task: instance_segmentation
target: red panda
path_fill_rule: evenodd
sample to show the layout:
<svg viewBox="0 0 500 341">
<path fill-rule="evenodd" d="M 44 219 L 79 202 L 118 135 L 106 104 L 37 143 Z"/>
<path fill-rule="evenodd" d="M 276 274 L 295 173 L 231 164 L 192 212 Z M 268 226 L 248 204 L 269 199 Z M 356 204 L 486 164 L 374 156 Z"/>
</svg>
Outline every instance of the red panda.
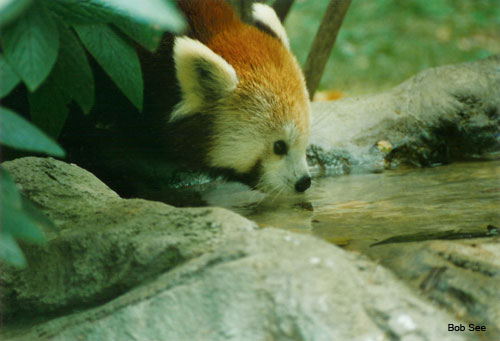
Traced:
<svg viewBox="0 0 500 341">
<path fill-rule="evenodd" d="M 187 35 L 174 38 L 173 59 L 181 98 L 168 117 L 162 133 L 167 154 L 191 167 L 202 168 L 241 182 L 261 191 L 271 193 L 303 192 L 310 187 L 311 181 L 306 160 L 306 150 L 310 127 L 310 105 L 303 75 L 296 60 L 291 53 L 285 31 L 274 11 L 264 4 L 254 3 L 252 10 L 255 25 L 244 24 L 235 14 L 230 6 L 222 0 L 188 0 L 177 2 L 190 27 Z"/>
</svg>

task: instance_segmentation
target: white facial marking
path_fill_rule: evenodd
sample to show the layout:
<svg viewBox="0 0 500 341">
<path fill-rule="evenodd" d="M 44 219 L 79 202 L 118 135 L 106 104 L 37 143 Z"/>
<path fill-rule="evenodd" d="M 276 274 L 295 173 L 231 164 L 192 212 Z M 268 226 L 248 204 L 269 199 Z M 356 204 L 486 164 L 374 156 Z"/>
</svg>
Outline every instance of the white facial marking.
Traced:
<svg viewBox="0 0 500 341">
<path fill-rule="evenodd" d="M 246 122 L 241 122 L 231 119 L 231 114 L 226 113 L 227 117 L 217 117 L 216 125 L 219 130 L 214 137 L 214 144 L 216 147 L 209 151 L 209 158 L 212 167 L 220 167 L 233 169 L 239 173 L 246 173 L 251 170 L 261 155 L 264 147 L 263 138 L 260 133 Z"/>
</svg>

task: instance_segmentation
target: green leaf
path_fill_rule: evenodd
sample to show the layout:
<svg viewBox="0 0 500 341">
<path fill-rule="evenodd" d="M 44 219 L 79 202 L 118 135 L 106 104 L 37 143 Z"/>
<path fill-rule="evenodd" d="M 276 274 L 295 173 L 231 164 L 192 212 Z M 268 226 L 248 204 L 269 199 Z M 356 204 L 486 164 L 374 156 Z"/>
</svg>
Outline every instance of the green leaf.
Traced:
<svg viewBox="0 0 500 341">
<path fill-rule="evenodd" d="M 95 92 L 93 75 L 84 50 L 75 34 L 68 28 L 61 24 L 59 27 L 61 42 L 59 56 L 53 71 L 49 78 L 53 76 L 58 87 L 70 97 L 78 103 L 85 114 L 88 114 L 93 106 Z"/>
<path fill-rule="evenodd" d="M 1 232 L 0 235 L 0 259 L 11 265 L 19 267 L 26 267 L 26 261 L 22 252 L 15 240 L 10 234 Z"/>
<path fill-rule="evenodd" d="M 95 3 L 90 0 L 50 0 L 46 2 L 47 7 L 62 18 L 67 24 L 87 24 L 110 23 L 116 18 L 120 16 L 111 9 Z"/>
<path fill-rule="evenodd" d="M 15 184 L 13 180 L 10 175 L 4 168 L 0 167 L 0 182 L 1 198 L 2 202 L 9 202 L 13 206 L 19 208 L 21 207 L 21 197 Z"/>
<path fill-rule="evenodd" d="M 8 109 L 0 107 L 0 140 L 2 144 L 17 149 L 43 153 L 54 156 L 63 157 L 65 154 L 64 150 L 55 142 L 44 134 L 43 132 L 20 116 Z"/>
<path fill-rule="evenodd" d="M 74 27 L 81 40 L 87 49 L 102 67 L 128 99 L 140 110 L 142 110 L 143 92 L 143 85 L 141 69 L 138 57 L 134 49 L 114 32 L 111 28 L 103 24 L 97 24 L 95 25 L 77 25 Z"/>
<path fill-rule="evenodd" d="M 115 20 L 114 22 L 117 27 L 135 41 L 145 48 L 151 52 L 154 52 L 157 48 L 160 42 L 163 35 L 163 31 L 155 29 L 154 27 L 142 24 L 138 24 L 129 20 L 123 19 L 121 20 Z"/>
<path fill-rule="evenodd" d="M 181 13 L 174 4 L 174 1 L 166 0 L 152 0 L 134 1 L 112 0 L 51 0 L 46 3 L 52 10 L 63 18 L 67 23 L 74 24 L 83 24 L 116 23 L 124 19 L 133 22 L 148 26 L 152 26 L 162 31 L 167 30 L 176 33 L 180 33 L 185 29 L 186 25 L 185 21 Z"/>
<path fill-rule="evenodd" d="M 76 36 L 73 32 L 62 23 L 60 23 L 59 28 L 61 40 L 61 45 L 59 55 L 53 70 L 49 76 L 41 86 L 34 92 L 28 94 L 28 99 L 30 106 L 30 113 L 32 121 L 39 127 L 53 138 L 57 138 L 67 119 L 69 112 L 68 106 L 73 98 L 79 104 L 85 114 L 89 113 L 94 103 L 94 82 L 93 75 L 84 50 Z"/>
<path fill-rule="evenodd" d="M 25 211 L 22 198 L 14 182 L 6 170 L 0 167 L 0 184 L 1 188 L 0 219 L 0 224 L 1 228 L 0 233 L 0 258 L 10 264 L 18 266 L 25 266 L 25 260 L 21 250 L 15 241 L 14 237 L 28 241 L 37 243 L 41 243 L 45 241 L 44 235 L 38 228 L 36 224 L 31 218 L 29 212 Z"/>
<path fill-rule="evenodd" d="M 31 91 L 35 90 L 49 74 L 56 60 L 59 46 L 59 35 L 56 24 L 52 17 L 37 0 L 20 18 L 3 30 L 2 35 L 3 48 L 5 56 L 11 66 Z"/>
<path fill-rule="evenodd" d="M 1 53 L 0 55 L 0 98 L 5 96 L 10 93 L 10 92 L 20 81 L 19 77 L 15 73 L 5 59 Z"/>
<path fill-rule="evenodd" d="M 167 30 L 171 32 L 180 33 L 185 27 L 185 22 L 179 10 L 175 6 L 172 1 L 158 0 L 128 1 L 118 0 L 93 0 L 94 3 L 115 9 L 117 13 L 119 13 L 131 18 L 132 20 L 146 24 L 154 25 L 161 29 Z"/>
<path fill-rule="evenodd" d="M 0 0 L 0 26 L 4 26 L 15 19 L 25 11 L 31 4 L 31 0 Z"/>
<path fill-rule="evenodd" d="M 37 243 L 41 243 L 45 241 L 43 233 L 39 230 L 37 226 L 23 210 L 14 207 L 2 199 L 2 206 L 1 204 L 2 213 L 0 221 L 2 226 L 2 234 L 10 234 L 17 239 L 22 239 L 29 242 Z"/>
</svg>

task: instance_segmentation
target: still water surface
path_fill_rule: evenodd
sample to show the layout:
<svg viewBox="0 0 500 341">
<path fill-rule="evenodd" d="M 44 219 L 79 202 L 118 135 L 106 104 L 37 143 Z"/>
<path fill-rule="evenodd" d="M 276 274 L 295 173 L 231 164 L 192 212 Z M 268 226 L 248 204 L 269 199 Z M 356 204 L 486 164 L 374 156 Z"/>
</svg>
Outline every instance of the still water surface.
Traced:
<svg viewBox="0 0 500 341">
<path fill-rule="evenodd" d="M 262 227 L 271 226 L 315 235 L 348 249 L 361 251 L 372 244 L 391 237 L 410 234 L 451 230 L 484 231 L 487 225 L 500 226 L 500 161 L 456 163 L 435 168 L 390 170 L 377 174 L 356 174 L 316 179 L 313 187 L 304 194 L 278 198 L 266 197 L 231 186 L 219 188 L 216 192 L 208 193 L 205 198 L 210 205 L 223 206 L 239 213 L 255 221 Z"/>
</svg>

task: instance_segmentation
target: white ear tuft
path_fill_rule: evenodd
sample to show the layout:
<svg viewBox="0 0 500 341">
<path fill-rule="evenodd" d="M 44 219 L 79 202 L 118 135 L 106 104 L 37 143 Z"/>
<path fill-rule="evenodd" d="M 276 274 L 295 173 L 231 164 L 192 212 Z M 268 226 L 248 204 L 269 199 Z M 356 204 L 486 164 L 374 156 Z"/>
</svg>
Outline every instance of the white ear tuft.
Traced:
<svg viewBox="0 0 500 341">
<path fill-rule="evenodd" d="M 192 114 L 198 109 L 203 106 L 230 94 L 238 84 L 238 79 L 234 68 L 222 58 L 201 42 L 187 37 L 175 37 L 173 55 L 176 68 L 176 75 L 179 82 L 182 94 L 182 101 L 177 109 L 171 114 L 170 121 L 180 118 L 182 116 Z"/>
<path fill-rule="evenodd" d="M 260 3 L 254 3 L 252 7 L 252 12 L 254 20 L 257 24 L 263 25 L 274 33 L 278 39 L 282 41 L 283 45 L 289 50 L 289 41 L 285 30 L 274 10 L 270 6 Z"/>
</svg>

